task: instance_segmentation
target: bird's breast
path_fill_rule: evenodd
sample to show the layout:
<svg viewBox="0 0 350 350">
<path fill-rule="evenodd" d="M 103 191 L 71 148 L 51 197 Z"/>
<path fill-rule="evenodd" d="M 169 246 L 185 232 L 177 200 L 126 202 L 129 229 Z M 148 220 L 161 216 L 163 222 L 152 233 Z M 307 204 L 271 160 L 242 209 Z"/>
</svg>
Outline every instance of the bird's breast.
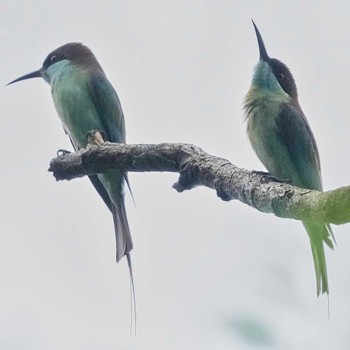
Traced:
<svg viewBox="0 0 350 350">
<path fill-rule="evenodd" d="M 94 130 L 103 130 L 99 116 L 89 91 L 87 79 L 85 75 L 74 72 L 69 72 L 69 74 L 62 74 L 54 79 L 51 84 L 51 91 L 55 107 L 65 130 L 68 134 L 77 149 L 82 148 L 86 146 L 86 136 L 89 131 Z"/>
<path fill-rule="evenodd" d="M 280 113 L 282 103 L 286 101 L 285 96 L 272 96 L 254 93 L 249 96 L 249 91 L 244 101 L 245 118 L 247 125 L 247 134 L 253 149 L 260 160 L 271 174 L 281 179 L 287 179 L 292 170 L 289 169 L 290 159 L 289 152 L 279 135 L 276 123 Z"/>
</svg>

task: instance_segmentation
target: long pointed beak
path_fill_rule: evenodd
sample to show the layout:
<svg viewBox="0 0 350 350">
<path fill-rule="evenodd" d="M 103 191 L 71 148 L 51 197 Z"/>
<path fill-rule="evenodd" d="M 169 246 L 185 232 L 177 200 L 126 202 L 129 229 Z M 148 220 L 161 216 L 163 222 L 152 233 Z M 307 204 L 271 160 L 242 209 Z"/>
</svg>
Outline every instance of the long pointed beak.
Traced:
<svg viewBox="0 0 350 350">
<path fill-rule="evenodd" d="M 7 86 L 14 83 L 24 80 L 30 79 L 33 78 L 42 77 L 42 71 L 40 68 L 39 70 L 32 72 L 16 79 L 12 81 L 5 86 Z"/>
<path fill-rule="evenodd" d="M 252 21 L 255 31 L 257 38 L 259 49 L 260 55 L 260 59 L 267 62 L 269 59 L 269 57 L 266 50 L 262 37 L 258 29 L 253 20 Z"/>
</svg>

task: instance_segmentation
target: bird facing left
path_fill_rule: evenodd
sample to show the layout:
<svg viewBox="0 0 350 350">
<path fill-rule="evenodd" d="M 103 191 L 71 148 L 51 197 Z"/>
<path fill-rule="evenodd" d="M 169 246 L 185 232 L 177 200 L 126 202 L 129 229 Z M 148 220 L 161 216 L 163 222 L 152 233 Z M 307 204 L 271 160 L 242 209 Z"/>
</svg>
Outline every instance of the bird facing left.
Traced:
<svg viewBox="0 0 350 350">
<path fill-rule="evenodd" d="M 117 94 L 91 50 L 80 43 L 68 43 L 51 52 L 47 57 L 40 69 L 12 81 L 8 85 L 24 80 L 39 77 L 43 78 L 50 86 L 53 100 L 55 107 L 64 129 L 76 151 L 86 147 L 88 131 L 101 130 L 104 134 L 107 142 L 125 143 L 125 124 L 123 111 Z M 130 255 L 133 245 L 126 213 L 124 198 L 124 191 L 125 183 L 129 186 L 127 174 L 113 169 L 101 174 L 89 176 L 93 185 L 113 215 L 116 243 L 116 259 L 118 263 L 123 256 L 127 257 L 133 295 L 135 300 L 133 276 Z"/>
</svg>

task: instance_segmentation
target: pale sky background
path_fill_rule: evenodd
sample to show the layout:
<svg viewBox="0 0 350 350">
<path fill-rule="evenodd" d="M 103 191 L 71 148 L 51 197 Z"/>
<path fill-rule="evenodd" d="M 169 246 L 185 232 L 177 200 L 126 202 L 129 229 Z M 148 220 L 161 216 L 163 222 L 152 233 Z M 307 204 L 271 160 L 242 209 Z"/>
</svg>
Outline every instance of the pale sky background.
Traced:
<svg viewBox="0 0 350 350">
<path fill-rule="evenodd" d="M 213 191 L 202 187 L 180 194 L 170 188 L 178 175 L 163 173 L 129 173 L 136 204 L 127 196 L 128 215 L 135 247 L 132 253 L 137 297 L 138 323 L 137 337 L 129 339 L 130 313 L 129 280 L 126 261 L 116 264 L 112 217 L 87 179 L 57 183 L 47 169 L 58 148 L 71 148 L 53 106 L 48 85 L 42 80 L 36 79 L 0 89 L 0 143 L 1 185 L 0 208 L 0 348 L 10 350 L 82 349 L 86 350 L 133 349 L 221 349 L 350 349 L 350 226 L 334 227 L 338 246 L 334 252 L 327 250 L 331 319 L 327 315 L 327 297 L 316 298 L 314 269 L 307 235 L 299 222 L 281 219 L 257 211 L 239 202 L 222 202 Z M 258 59 L 258 49 L 251 19 L 258 25 L 270 56 L 279 58 L 291 68 L 299 90 L 300 102 L 314 132 L 320 152 L 325 190 L 349 184 L 350 112 L 350 60 L 349 1 L 170 1 L 166 0 L 134 1 L 2 1 L 0 8 L 0 29 L 1 85 L 39 68 L 49 52 L 67 42 L 80 41 L 92 49 L 119 94 L 126 118 L 128 143 L 192 142 L 212 154 L 226 158 L 242 168 L 264 170 L 248 143 L 242 119 L 241 103 L 249 87 L 252 70 Z"/>
</svg>

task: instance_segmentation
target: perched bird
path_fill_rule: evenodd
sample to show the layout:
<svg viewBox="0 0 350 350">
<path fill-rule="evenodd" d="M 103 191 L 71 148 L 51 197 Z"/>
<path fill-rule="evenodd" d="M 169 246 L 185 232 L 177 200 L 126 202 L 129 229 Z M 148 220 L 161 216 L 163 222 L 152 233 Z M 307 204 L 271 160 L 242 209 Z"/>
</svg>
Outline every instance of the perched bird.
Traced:
<svg viewBox="0 0 350 350">
<path fill-rule="evenodd" d="M 54 104 L 65 131 L 68 135 L 75 150 L 85 148 L 87 144 L 87 135 L 89 131 L 100 130 L 105 136 L 107 141 L 121 143 L 125 143 L 125 126 L 124 117 L 120 102 L 116 92 L 107 78 L 102 68 L 89 48 L 79 43 L 68 43 L 51 52 L 47 57 L 40 69 L 19 78 L 9 83 L 9 85 L 22 80 L 41 77 L 50 85 Z M 116 241 L 116 259 L 118 263 L 125 254 L 127 257 L 133 289 L 133 281 L 130 255 L 133 245 L 129 228 L 124 201 L 124 184 L 128 182 L 127 174 L 114 170 L 110 170 L 102 174 L 89 176 L 93 185 L 113 215 Z"/>
<path fill-rule="evenodd" d="M 315 139 L 308 122 L 299 104 L 296 85 L 293 77 L 287 66 L 279 60 L 268 56 L 263 40 L 257 27 L 253 21 L 260 53 L 260 59 L 255 68 L 250 89 L 245 97 L 243 106 L 247 125 L 247 134 L 253 149 L 270 174 L 279 179 L 288 181 L 295 186 L 302 188 L 323 191 L 319 155 Z M 321 292 L 329 294 L 326 261 L 323 242 L 333 249 L 333 234 L 330 226 L 322 223 L 312 222 L 303 222 L 310 240 L 316 275 L 317 297 Z"/>
</svg>

